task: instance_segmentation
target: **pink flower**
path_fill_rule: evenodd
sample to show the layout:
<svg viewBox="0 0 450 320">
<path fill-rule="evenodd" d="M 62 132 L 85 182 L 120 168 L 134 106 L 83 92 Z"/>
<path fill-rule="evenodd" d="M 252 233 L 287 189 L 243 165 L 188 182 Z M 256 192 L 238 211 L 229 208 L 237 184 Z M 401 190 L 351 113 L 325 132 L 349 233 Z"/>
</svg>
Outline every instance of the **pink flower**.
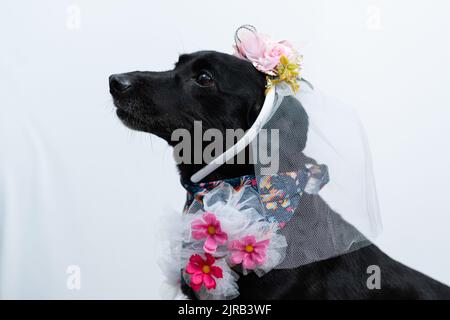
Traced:
<svg viewBox="0 0 450 320">
<path fill-rule="evenodd" d="M 232 253 L 230 259 L 233 264 L 238 264 L 242 263 L 243 267 L 247 269 L 255 269 L 256 266 L 264 264 L 266 260 L 266 254 L 267 250 L 270 240 L 265 240 L 257 242 L 255 236 L 251 235 L 250 236 L 246 236 L 239 240 L 235 240 L 230 243 L 229 249 Z"/>
<path fill-rule="evenodd" d="M 205 252 L 210 253 L 214 253 L 219 245 L 225 244 L 228 239 L 227 234 L 221 230 L 220 222 L 213 213 L 209 212 L 205 212 L 201 219 L 197 219 L 193 221 L 191 225 L 192 231 L 192 237 L 197 240 L 206 239 L 203 248 Z"/>
<path fill-rule="evenodd" d="M 299 54 L 292 44 L 288 41 L 284 40 L 277 42 L 277 45 L 282 46 L 282 47 L 284 51 L 284 55 L 291 61 L 296 61 L 299 56 Z"/>
<path fill-rule="evenodd" d="M 289 59 L 295 58 L 294 57 L 294 50 L 291 45 L 287 42 L 283 41 L 284 42 L 278 42 L 270 44 L 269 48 L 265 54 L 266 58 L 274 63 L 276 62 L 275 66 L 279 63 L 281 56 L 285 56 Z"/>
<path fill-rule="evenodd" d="M 262 57 L 263 57 L 266 50 L 266 43 L 263 37 L 255 33 L 251 32 L 243 35 L 240 41 L 236 47 L 236 51 L 235 55 L 236 55 L 242 58 L 247 59 L 253 62 L 257 61 Z"/>
<path fill-rule="evenodd" d="M 247 32 L 240 40 L 236 47 L 236 56 L 249 60 L 258 70 L 264 73 L 275 76 L 277 72 L 276 68 L 280 61 L 281 56 L 286 56 L 291 61 L 296 61 L 298 54 L 290 43 L 286 41 L 274 42 L 269 38 L 253 32 Z"/>
<path fill-rule="evenodd" d="M 190 283 L 191 288 L 195 291 L 199 291 L 203 283 L 208 290 L 216 288 L 216 282 L 214 278 L 223 278 L 223 273 L 221 268 L 213 265 L 215 261 L 215 259 L 211 254 L 205 253 L 206 260 L 203 260 L 201 256 L 197 254 L 193 254 L 190 258 L 185 270 L 187 274 L 191 274 Z"/>
</svg>

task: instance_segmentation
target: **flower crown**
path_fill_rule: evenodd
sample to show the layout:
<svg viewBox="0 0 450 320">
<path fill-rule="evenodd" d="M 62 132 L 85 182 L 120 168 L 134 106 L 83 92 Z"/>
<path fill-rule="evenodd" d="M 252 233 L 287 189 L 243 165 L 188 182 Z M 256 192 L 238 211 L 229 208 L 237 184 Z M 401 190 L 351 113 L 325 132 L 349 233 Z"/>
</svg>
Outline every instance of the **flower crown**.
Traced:
<svg viewBox="0 0 450 320">
<path fill-rule="evenodd" d="M 299 82 L 301 78 L 302 61 L 303 57 L 298 53 L 288 41 L 273 41 L 270 37 L 258 33 L 254 27 L 249 25 L 245 25 L 238 28 L 235 34 L 235 51 L 234 55 L 243 59 L 250 61 L 256 69 L 266 74 L 266 93 L 274 86 L 280 83 L 284 82 L 290 86 L 294 93 L 299 90 Z"/>
</svg>

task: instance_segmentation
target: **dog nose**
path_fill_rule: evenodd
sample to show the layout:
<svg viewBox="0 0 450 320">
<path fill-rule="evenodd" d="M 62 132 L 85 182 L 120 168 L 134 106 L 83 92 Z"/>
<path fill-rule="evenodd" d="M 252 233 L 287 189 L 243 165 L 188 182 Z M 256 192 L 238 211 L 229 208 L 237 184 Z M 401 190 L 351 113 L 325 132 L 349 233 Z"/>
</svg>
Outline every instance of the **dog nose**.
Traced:
<svg viewBox="0 0 450 320">
<path fill-rule="evenodd" d="M 122 93 L 130 89 L 132 85 L 130 77 L 124 74 L 114 74 L 109 77 L 109 81 L 110 91 L 112 93 Z"/>
</svg>

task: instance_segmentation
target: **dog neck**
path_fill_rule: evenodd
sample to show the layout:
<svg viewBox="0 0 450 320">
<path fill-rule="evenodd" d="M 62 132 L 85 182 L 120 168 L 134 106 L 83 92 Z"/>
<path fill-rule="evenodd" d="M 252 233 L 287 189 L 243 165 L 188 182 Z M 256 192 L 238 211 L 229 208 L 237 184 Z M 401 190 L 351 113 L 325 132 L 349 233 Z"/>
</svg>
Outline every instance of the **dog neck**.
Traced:
<svg viewBox="0 0 450 320">
<path fill-rule="evenodd" d="M 245 156 L 246 162 L 243 163 L 239 163 L 239 158 L 235 157 L 228 163 L 224 164 L 218 168 L 213 172 L 201 180 L 200 182 L 207 182 L 223 180 L 231 179 L 236 178 L 243 176 L 254 175 L 254 164 L 250 163 L 250 150 L 248 146 L 243 152 L 245 152 Z M 182 163 L 177 165 L 182 183 L 190 183 L 191 176 L 207 165 L 207 163 L 197 164 L 188 164 Z M 194 150 L 192 150 L 190 154 L 193 154 Z"/>
<path fill-rule="evenodd" d="M 214 181 L 224 180 L 236 178 L 243 176 L 254 175 L 254 165 L 250 164 L 242 164 L 238 165 L 224 164 L 219 168 L 215 171 L 200 181 L 204 183 Z M 190 182 L 191 176 L 201 169 L 205 165 L 186 165 L 182 164 L 177 166 L 180 174 L 181 180 L 184 184 Z"/>
</svg>

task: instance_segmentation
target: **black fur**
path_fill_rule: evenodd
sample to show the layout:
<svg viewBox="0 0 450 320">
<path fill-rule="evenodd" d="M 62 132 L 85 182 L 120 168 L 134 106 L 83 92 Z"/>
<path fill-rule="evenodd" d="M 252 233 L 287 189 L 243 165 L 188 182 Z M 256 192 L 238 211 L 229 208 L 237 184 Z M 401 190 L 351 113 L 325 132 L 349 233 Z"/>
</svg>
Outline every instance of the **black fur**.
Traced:
<svg viewBox="0 0 450 320">
<path fill-rule="evenodd" d="M 210 51 L 203 51 L 187 55 L 182 55 L 173 70 L 164 72 L 133 72 L 110 76 L 110 90 L 117 108 L 117 114 L 124 124 L 132 129 L 149 132 L 166 140 L 170 145 L 174 145 L 170 138 L 174 129 L 183 128 L 192 131 L 194 120 L 202 120 L 203 129 L 216 128 L 225 133 L 225 129 L 248 129 L 256 118 L 264 100 L 265 76 L 259 72 L 248 62 L 226 54 Z M 347 254 L 326 260 L 313 263 L 293 269 L 273 270 L 261 278 L 253 274 L 241 277 L 238 282 L 240 293 L 239 299 L 450 299 L 450 288 L 391 259 L 374 245 L 371 244 Z M 253 173 L 253 164 L 227 165 L 221 167 L 204 180 L 219 180 Z M 369 290 L 366 284 L 368 276 L 367 267 L 371 265 L 378 265 L 381 271 L 381 289 Z M 312 201 L 316 205 L 326 206 L 335 219 L 340 219 L 339 214 L 332 212 L 319 196 L 304 196 L 298 210 L 302 212 L 302 206 L 306 208 Z M 185 181 L 205 164 L 182 164 L 178 166 L 181 177 Z M 301 137 L 296 137 L 299 142 L 297 150 L 290 150 L 299 154 L 298 161 L 304 161 L 305 156 L 301 153 L 306 142 L 307 124 L 307 117 L 305 112 L 305 122 L 301 124 L 305 129 Z M 294 218 L 290 223 L 299 227 L 298 239 L 293 238 L 288 241 L 301 241 L 301 233 L 302 221 Z M 198 76 L 203 73 L 210 75 L 213 80 L 205 85 L 198 82 Z M 288 127 L 292 125 L 287 118 L 280 126 L 280 134 L 290 134 Z M 317 216 L 310 229 L 319 229 L 321 221 Z M 354 228 L 343 221 L 338 221 L 350 232 L 357 232 Z M 184 286 L 183 290 L 189 297 L 194 298 L 190 287 Z"/>
</svg>

